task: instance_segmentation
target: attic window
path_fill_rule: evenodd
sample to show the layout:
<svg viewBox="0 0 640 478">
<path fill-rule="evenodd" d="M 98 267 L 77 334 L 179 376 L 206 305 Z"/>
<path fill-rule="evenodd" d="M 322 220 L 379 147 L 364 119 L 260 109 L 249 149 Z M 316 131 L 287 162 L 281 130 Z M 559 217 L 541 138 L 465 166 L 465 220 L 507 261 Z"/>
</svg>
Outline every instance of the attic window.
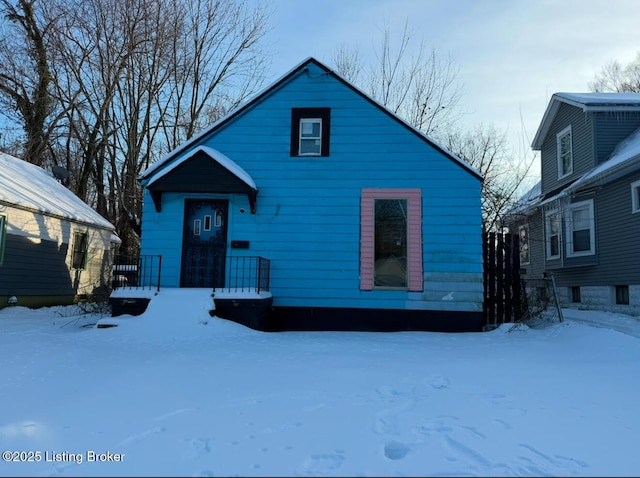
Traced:
<svg viewBox="0 0 640 478">
<path fill-rule="evenodd" d="M 330 130 L 330 108 L 292 108 L 291 136 L 291 156 L 329 156 Z"/>
<path fill-rule="evenodd" d="M 557 134 L 557 146 L 558 168 L 558 177 L 559 179 L 569 175 L 573 172 L 572 138 L 571 126 L 569 126 Z"/>
</svg>

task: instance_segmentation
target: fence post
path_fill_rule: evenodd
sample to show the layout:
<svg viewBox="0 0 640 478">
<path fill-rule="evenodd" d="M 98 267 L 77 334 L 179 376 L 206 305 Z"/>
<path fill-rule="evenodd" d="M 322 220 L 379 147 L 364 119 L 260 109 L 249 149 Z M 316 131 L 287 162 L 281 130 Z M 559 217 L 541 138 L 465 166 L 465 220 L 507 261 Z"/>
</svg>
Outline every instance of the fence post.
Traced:
<svg viewBox="0 0 640 478">
<path fill-rule="evenodd" d="M 161 291 L 160 290 L 161 271 L 162 263 L 162 255 L 158 255 L 159 262 L 158 267 L 157 287 L 157 292 Z"/>
</svg>

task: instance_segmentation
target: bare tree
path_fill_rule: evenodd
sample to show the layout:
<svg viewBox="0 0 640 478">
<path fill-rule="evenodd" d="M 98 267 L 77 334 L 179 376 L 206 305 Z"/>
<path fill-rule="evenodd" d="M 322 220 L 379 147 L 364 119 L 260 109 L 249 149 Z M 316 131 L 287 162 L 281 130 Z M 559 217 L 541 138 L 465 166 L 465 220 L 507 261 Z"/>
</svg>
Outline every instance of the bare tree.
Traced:
<svg viewBox="0 0 640 478">
<path fill-rule="evenodd" d="M 262 3 L 238 0 L 49 0 L 0 0 L 0 8 L 4 15 L 0 28 L 0 104 L 10 124 L 22 126 L 26 134 L 23 143 L 26 156 L 41 164 L 45 150 L 52 163 L 65 166 L 71 173 L 67 186 L 117 226 L 125 251 L 136 252 L 142 190 L 136 182 L 140 172 L 157 159 L 242 102 L 262 85 L 268 58 L 262 51 L 261 40 L 267 31 L 270 12 Z M 2 143 L 11 144 L 5 129 Z"/>
<path fill-rule="evenodd" d="M 534 161 L 533 157 L 527 160 L 518 160 L 510 153 L 505 133 L 499 131 L 493 126 L 478 125 L 471 131 L 463 132 L 457 125 L 463 114 L 459 108 L 463 88 L 457 83 L 458 71 L 450 58 L 441 59 L 434 49 L 428 49 L 423 39 L 414 49 L 414 36 L 406 22 L 401 37 L 395 48 L 389 26 L 385 26 L 382 42 L 374 62 L 364 75 L 363 61 L 357 48 L 349 48 L 343 45 L 333 56 L 333 63 L 337 72 L 346 79 L 366 86 L 362 89 L 372 97 L 421 131 L 440 140 L 448 149 L 479 171 L 484 178 L 481 188 L 484 227 L 488 230 L 499 229 L 503 215 L 514 203 Z"/>
<path fill-rule="evenodd" d="M 15 6 L 8 0 L 1 0 L 0 11 L 9 23 L 1 30 L 0 41 L 0 104 L 4 115 L 10 120 L 16 121 L 22 125 L 25 137 L 22 150 L 22 158 L 38 165 L 44 164 L 47 148 L 49 129 L 48 119 L 52 111 L 52 98 L 50 93 L 51 77 L 48 60 L 48 51 L 46 41 L 46 30 L 51 26 L 35 8 L 35 0 L 18 0 Z"/>
<path fill-rule="evenodd" d="M 333 55 L 334 67 L 340 75 L 360 86 L 364 92 L 426 134 L 436 136 L 450 129 L 462 115 L 458 108 L 463 89 L 457 81 L 458 71 L 450 58 L 441 59 L 434 48 L 429 49 L 424 39 L 419 41 L 416 49 L 414 42 L 415 33 L 410 30 L 406 21 L 397 46 L 392 36 L 389 23 L 385 26 L 382 41 L 379 48 L 375 53 L 375 60 L 363 76 L 360 72 L 365 70 L 361 62 L 362 58 L 356 50 L 343 46 Z"/>
<path fill-rule="evenodd" d="M 179 17 L 175 20 L 179 28 L 171 52 L 174 63 L 170 82 L 171 87 L 164 102 L 158 97 L 158 108 L 171 114 L 163 115 L 161 126 L 165 144 L 170 149 L 177 147 L 181 142 L 189 139 L 206 125 L 215 121 L 242 102 L 262 86 L 269 58 L 261 52 L 260 42 L 268 30 L 268 22 L 271 12 L 269 8 L 259 3 L 250 4 L 245 0 L 240 1 L 228 0 L 213 2 L 205 0 L 184 1 L 179 1 Z"/>
<path fill-rule="evenodd" d="M 500 132 L 492 125 L 487 126 L 480 124 L 471 131 L 467 132 L 448 132 L 445 139 L 446 145 L 452 152 L 478 170 L 484 178 L 481 188 L 483 219 L 484 228 L 488 231 L 499 229 L 501 225 L 501 220 L 506 211 L 513 206 L 517 198 L 516 195 L 519 191 L 529 172 L 534 160 L 523 161 L 517 160 L 510 154 L 505 133 Z"/>
<path fill-rule="evenodd" d="M 363 65 L 359 50 L 357 47 L 344 44 L 333 53 L 332 62 L 337 72 L 346 80 L 353 84 L 360 84 L 360 77 L 362 73 Z"/>
<path fill-rule="evenodd" d="M 589 88 L 595 92 L 631 92 L 640 93 L 640 52 L 637 52 L 636 57 L 626 65 L 623 65 L 619 62 L 614 60 L 606 64 L 595 76 L 593 81 L 589 84 Z"/>
</svg>

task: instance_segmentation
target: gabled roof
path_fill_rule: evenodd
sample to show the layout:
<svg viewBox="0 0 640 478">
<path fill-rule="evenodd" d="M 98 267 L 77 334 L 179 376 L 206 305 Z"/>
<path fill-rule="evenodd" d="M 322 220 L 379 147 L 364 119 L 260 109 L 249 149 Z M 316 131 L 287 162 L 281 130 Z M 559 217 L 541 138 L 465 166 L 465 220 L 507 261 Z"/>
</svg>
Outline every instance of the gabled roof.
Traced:
<svg viewBox="0 0 640 478">
<path fill-rule="evenodd" d="M 215 149 L 204 146 L 198 146 L 164 168 L 154 171 L 145 181 L 146 187 L 150 192 L 157 211 L 161 211 L 162 197 L 162 192 L 233 193 L 248 193 L 252 213 L 255 213 L 257 190 L 256 184 L 250 175 L 243 169 L 225 155 Z"/>
<path fill-rule="evenodd" d="M 247 185 L 251 189 L 257 189 L 254 181 L 248 173 L 225 155 L 213 148 L 203 146 L 199 146 L 189 153 L 160 171 L 158 171 L 147 178 L 147 186 L 150 186 L 187 161 L 201 152 L 206 154 L 210 158 L 234 176 Z"/>
<path fill-rule="evenodd" d="M 633 111 L 640 112 L 640 93 L 572 93 L 558 92 L 553 95 L 548 105 L 532 143 L 532 149 L 538 151 L 540 150 L 557 112 L 561 104 L 568 104 L 580 108 L 585 112 L 614 112 Z"/>
<path fill-rule="evenodd" d="M 141 173 L 139 180 L 145 185 L 148 179 L 154 172 L 168 164 L 175 158 L 191 146 L 214 134 L 219 129 L 251 107 L 259 102 L 284 85 L 292 78 L 306 71 L 306 66 L 312 63 L 340 82 L 383 112 L 394 119 L 431 146 L 442 153 L 478 179 L 483 180 L 480 172 L 410 124 L 377 102 L 329 68 L 315 59 L 310 57 L 299 64 L 256 96 L 232 111 L 203 131 L 182 144 Z"/>
<path fill-rule="evenodd" d="M 38 166 L 0 152 L 0 203 L 9 206 L 42 214 L 69 220 L 80 223 L 113 231 L 115 227 L 69 190 L 61 184 L 48 172 Z"/>
<path fill-rule="evenodd" d="M 606 184 L 633 172 L 640 171 L 640 127 L 617 146 L 607 160 L 603 162 L 560 190 L 543 195 L 540 192 L 540 182 L 521 198 L 516 205 L 507 215 L 522 214 L 535 208 L 588 189 Z"/>
</svg>

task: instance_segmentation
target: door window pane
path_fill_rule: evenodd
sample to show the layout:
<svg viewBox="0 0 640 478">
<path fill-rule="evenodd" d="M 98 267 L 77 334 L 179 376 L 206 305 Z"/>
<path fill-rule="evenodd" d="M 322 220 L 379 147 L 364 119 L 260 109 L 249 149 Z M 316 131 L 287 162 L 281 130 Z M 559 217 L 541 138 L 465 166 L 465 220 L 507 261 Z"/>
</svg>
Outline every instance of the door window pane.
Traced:
<svg viewBox="0 0 640 478">
<path fill-rule="evenodd" d="M 378 287 L 399 287 L 404 288 L 408 286 L 407 273 L 407 199 L 376 199 L 375 203 L 374 260 L 374 285 Z"/>
</svg>

